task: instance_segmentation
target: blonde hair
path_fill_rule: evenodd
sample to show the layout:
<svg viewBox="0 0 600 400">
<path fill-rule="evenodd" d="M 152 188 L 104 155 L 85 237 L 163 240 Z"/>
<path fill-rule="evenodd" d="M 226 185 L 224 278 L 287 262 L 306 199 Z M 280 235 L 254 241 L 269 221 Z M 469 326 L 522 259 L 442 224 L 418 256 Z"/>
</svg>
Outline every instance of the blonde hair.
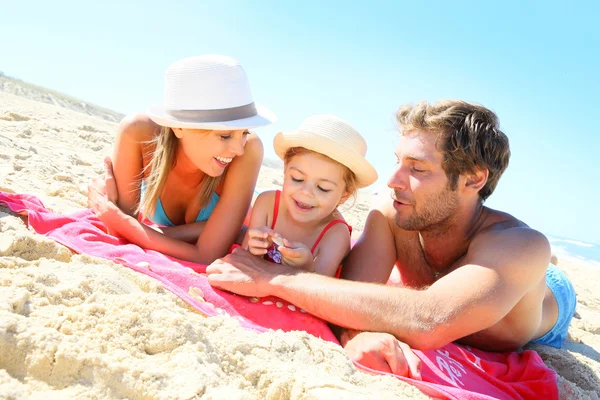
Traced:
<svg viewBox="0 0 600 400">
<path fill-rule="evenodd" d="M 145 193 L 137 208 L 137 212 L 143 211 L 146 216 L 153 215 L 156 210 L 156 206 L 164 188 L 169 174 L 176 165 L 176 158 L 179 142 L 171 127 L 161 127 L 160 133 L 148 143 L 154 148 L 150 163 L 144 168 L 144 172 L 149 171 L 148 177 L 146 179 L 146 186 Z M 212 195 L 225 177 L 227 170 L 222 175 L 215 177 L 205 175 L 201 182 L 199 194 L 197 199 L 201 209 L 209 202 Z M 144 177 L 140 178 L 140 187 Z"/>
<path fill-rule="evenodd" d="M 318 154 L 327 158 L 331 161 L 339 165 L 343 168 L 343 177 L 346 187 L 346 191 L 348 195 L 348 198 L 352 197 L 354 202 L 356 202 L 358 186 L 358 180 L 354 172 L 349 168 L 345 165 L 331 158 L 324 154 L 302 147 L 292 147 L 287 149 L 283 157 L 284 165 L 287 166 L 294 156 L 304 154 Z"/>
</svg>

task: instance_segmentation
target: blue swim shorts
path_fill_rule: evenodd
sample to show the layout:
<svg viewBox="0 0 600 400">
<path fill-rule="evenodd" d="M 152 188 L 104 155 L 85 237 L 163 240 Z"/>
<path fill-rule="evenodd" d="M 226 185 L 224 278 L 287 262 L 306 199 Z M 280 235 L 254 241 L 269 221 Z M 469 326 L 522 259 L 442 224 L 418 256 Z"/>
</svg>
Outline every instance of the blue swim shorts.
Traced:
<svg viewBox="0 0 600 400">
<path fill-rule="evenodd" d="M 557 321 L 550 331 L 541 337 L 531 342 L 534 343 L 547 345 L 561 349 L 563 341 L 566 339 L 568 328 L 574 314 L 576 305 L 576 297 L 574 289 L 566 274 L 551 263 L 546 273 L 546 283 L 553 293 L 558 303 L 558 317 Z"/>
</svg>

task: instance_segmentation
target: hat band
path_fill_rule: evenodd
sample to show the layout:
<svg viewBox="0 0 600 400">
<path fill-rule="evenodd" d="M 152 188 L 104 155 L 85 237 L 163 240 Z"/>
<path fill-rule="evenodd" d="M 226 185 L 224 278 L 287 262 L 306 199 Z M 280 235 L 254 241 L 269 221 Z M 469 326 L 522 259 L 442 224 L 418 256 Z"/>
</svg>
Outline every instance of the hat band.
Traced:
<svg viewBox="0 0 600 400">
<path fill-rule="evenodd" d="M 213 122 L 230 121 L 252 117 L 257 115 L 257 111 L 254 102 L 246 105 L 237 107 L 223 109 L 209 110 L 167 110 L 167 113 L 183 122 L 195 123 L 198 122 Z"/>
</svg>

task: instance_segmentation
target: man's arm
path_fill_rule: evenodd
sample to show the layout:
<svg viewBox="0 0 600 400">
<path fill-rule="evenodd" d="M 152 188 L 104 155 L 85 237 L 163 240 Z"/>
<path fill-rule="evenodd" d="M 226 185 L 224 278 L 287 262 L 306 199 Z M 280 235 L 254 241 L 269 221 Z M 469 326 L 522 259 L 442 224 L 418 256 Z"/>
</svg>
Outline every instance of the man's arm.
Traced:
<svg viewBox="0 0 600 400">
<path fill-rule="evenodd" d="M 300 273 L 281 266 L 271 270 L 264 260 L 246 259 L 245 253 L 237 252 L 228 256 L 222 261 L 212 265 L 207 270 L 210 282 L 216 286 L 241 294 L 263 296 L 268 294 L 280 297 L 331 323 L 351 329 L 390 333 L 413 348 L 424 349 L 438 348 L 453 341 L 492 326 L 506 315 L 514 306 L 543 276 L 549 256 L 548 242 L 543 235 L 530 229 L 516 228 L 477 239 L 481 243 L 473 243 L 468 255 L 468 263 L 445 276 L 425 290 L 415 290 L 368 283 L 339 280 L 310 273 Z"/>
<path fill-rule="evenodd" d="M 467 256 L 467 264 L 456 269 L 423 291 L 346 281 L 332 282 L 326 281 L 321 277 L 308 274 L 279 276 L 269 282 L 271 294 L 285 299 L 321 318 L 340 326 L 358 330 L 388 332 L 415 348 L 423 349 L 438 348 L 453 341 L 491 327 L 507 315 L 522 297 L 541 281 L 546 268 L 549 255 L 549 246 L 545 236 L 528 228 L 515 228 L 498 233 L 493 233 L 479 239 Z"/>
</svg>

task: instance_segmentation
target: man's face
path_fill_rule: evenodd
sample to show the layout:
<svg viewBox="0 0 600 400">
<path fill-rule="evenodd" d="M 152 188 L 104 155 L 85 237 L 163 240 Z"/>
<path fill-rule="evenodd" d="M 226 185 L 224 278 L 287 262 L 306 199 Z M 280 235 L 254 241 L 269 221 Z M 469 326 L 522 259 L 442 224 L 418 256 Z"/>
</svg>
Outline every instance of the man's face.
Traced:
<svg viewBox="0 0 600 400">
<path fill-rule="evenodd" d="M 442 167 L 443 154 L 436 149 L 435 143 L 437 136 L 433 133 L 412 130 L 403 133 L 395 151 L 398 161 L 397 168 L 388 182 L 388 186 L 393 190 L 392 195 L 396 212 L 396 225 L 405 230 L 437 230 L 446 226 L 453 221 L 458 206 L 459 194 L 457 190 L 451 190 L 448 179 Z"/>
</svg>

